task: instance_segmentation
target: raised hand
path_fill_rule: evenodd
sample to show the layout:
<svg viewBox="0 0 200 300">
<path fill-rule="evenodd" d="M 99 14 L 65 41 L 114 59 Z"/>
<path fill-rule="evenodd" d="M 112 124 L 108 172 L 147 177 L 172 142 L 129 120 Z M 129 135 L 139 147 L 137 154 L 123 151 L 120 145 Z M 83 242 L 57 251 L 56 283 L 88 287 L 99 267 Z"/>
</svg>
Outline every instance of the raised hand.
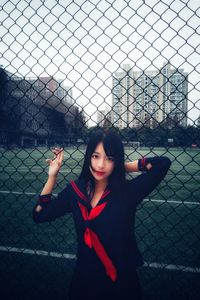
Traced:
<svg viewBox="0 0 200 300">
<path fill-rule="evenodd" d="M 54 153 L 54 158 L 52 159 L 48 159 L 46 160 L 49 165 L 49 169 L 48 174 L 50 176 L 56 176 L 58 173 L 62 165 L 62 163 L 64 155 L 64 149 L 62 148 L 55 148 L 51 151 Z"/>
</svg>

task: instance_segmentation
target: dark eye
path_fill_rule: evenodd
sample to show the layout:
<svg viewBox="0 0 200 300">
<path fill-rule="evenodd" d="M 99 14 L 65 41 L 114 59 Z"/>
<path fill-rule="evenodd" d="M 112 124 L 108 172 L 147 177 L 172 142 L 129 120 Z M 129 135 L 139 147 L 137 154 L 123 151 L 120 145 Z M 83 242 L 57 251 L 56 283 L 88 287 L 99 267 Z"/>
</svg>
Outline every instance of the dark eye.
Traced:
<svg viewBox="0 0 200 300">
<path fill-rule="evenodd" d="M 93 153 L 92 158 L 98 158 L 98 155 L 94 154 Z"/>
<path fill-rule="evenodd" d="M 108 156 L 107 159 L 111 161 L 114 161 L 114 157 L 110 156 Z"/>
</svg>

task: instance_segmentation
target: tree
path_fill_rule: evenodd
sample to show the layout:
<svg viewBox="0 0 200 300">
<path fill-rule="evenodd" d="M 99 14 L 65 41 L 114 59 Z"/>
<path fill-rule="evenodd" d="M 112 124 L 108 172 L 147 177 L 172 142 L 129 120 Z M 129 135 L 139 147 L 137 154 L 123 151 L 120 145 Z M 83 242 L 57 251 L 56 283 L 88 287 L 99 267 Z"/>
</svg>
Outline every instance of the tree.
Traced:
<svg viewBox="0 0 200 300">
<path fill-rule="evenodd" d="M 80 110 L 77 108 L 74 118 L 73 123 L 73 133 L 76 138 L 82 138 L 83 132 L 86 127 L 86 120 L 83 109 Z"/>
<path fill-rule="evenodd" d="M 127 127 L 123 129 L 122 128 L 121 133 L 123 138 L 127 141 L 138 141 L 138 139 L 137 130 L 134 128 Z"/>
<path fill-rule="evenodd" d="M 195 123 L 198 129 L 199 127 L 200 129 L 200 114 L 199 116 L 195 122 Z"/>
<path fill-rule="evenodd" d="M 7 76 L 5 72 L 1 67 L 0 69 L 0 117 L 1 115 L 0 122 L 0 128 L 2 129 L 6 127 L 6 117 L 5 106 L 5 102 L 7 98 Z"/>
<path fill-rule="evenodd" d="M 104 119 L 103 128 L 106 129 L 113 127 L 112 126 L 112 124 L 110 118 L 106 117 Z"/>
</svg>

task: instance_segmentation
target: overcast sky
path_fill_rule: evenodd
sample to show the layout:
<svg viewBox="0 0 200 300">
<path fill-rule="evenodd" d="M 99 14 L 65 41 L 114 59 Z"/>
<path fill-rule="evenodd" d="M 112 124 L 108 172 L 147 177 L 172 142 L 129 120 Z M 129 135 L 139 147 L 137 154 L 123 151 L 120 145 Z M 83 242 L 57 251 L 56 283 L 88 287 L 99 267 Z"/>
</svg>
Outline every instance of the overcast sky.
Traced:
<svg viewBox="0 0 200 300">
<path fill-rule="evenodd" d="M 194 121 L 200 114 L 200 61 L 199 57 L 200 47 L 199 33 L 200 29 L 200 15 L 199 0 L 148 0 L 144 1 L 136 0 L 127 1 L 121 0 L 93 0 L 89 1 L 81 0 L 70 1 L 66 0 L 31 0 L 1 0 L 0 19 L 0 30 L 1 34 L 0 45 L 0 63 L 9 71 L 24 77 L 31 77 L 51 75 L 58 79 L 64 80 L 65 84 L 73 87 L 73 97 L 77 104 L 84 107 L 85 111 L 91 116 L 96 112 L 96 106 L 111 104 L 112 74 L 127 62 L 136 70 L 150 70 L 159 69 L 166 60 L 170 60 L 171 64 L 177 68 L 182 68 L 189 73 L 189 118 Z M 95 115 L 91 118 L 96 121 Z"/>
</svg>

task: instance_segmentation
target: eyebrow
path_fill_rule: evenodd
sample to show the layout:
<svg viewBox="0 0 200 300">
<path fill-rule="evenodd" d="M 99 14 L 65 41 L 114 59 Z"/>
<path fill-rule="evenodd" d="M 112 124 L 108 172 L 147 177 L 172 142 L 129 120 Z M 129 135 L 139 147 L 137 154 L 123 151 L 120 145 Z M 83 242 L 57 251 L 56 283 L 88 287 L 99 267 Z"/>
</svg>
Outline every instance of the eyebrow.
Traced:
<svg viewBox="0 0 200 300">
<path fill-rule="evenodd" d="M 95 151 L 92 153 L 95 154 L 93 153 L 101 155 L 99 152 Z M 113 157 L 113 155 L 106 155 L 106 157 Z"/>
</svg>

